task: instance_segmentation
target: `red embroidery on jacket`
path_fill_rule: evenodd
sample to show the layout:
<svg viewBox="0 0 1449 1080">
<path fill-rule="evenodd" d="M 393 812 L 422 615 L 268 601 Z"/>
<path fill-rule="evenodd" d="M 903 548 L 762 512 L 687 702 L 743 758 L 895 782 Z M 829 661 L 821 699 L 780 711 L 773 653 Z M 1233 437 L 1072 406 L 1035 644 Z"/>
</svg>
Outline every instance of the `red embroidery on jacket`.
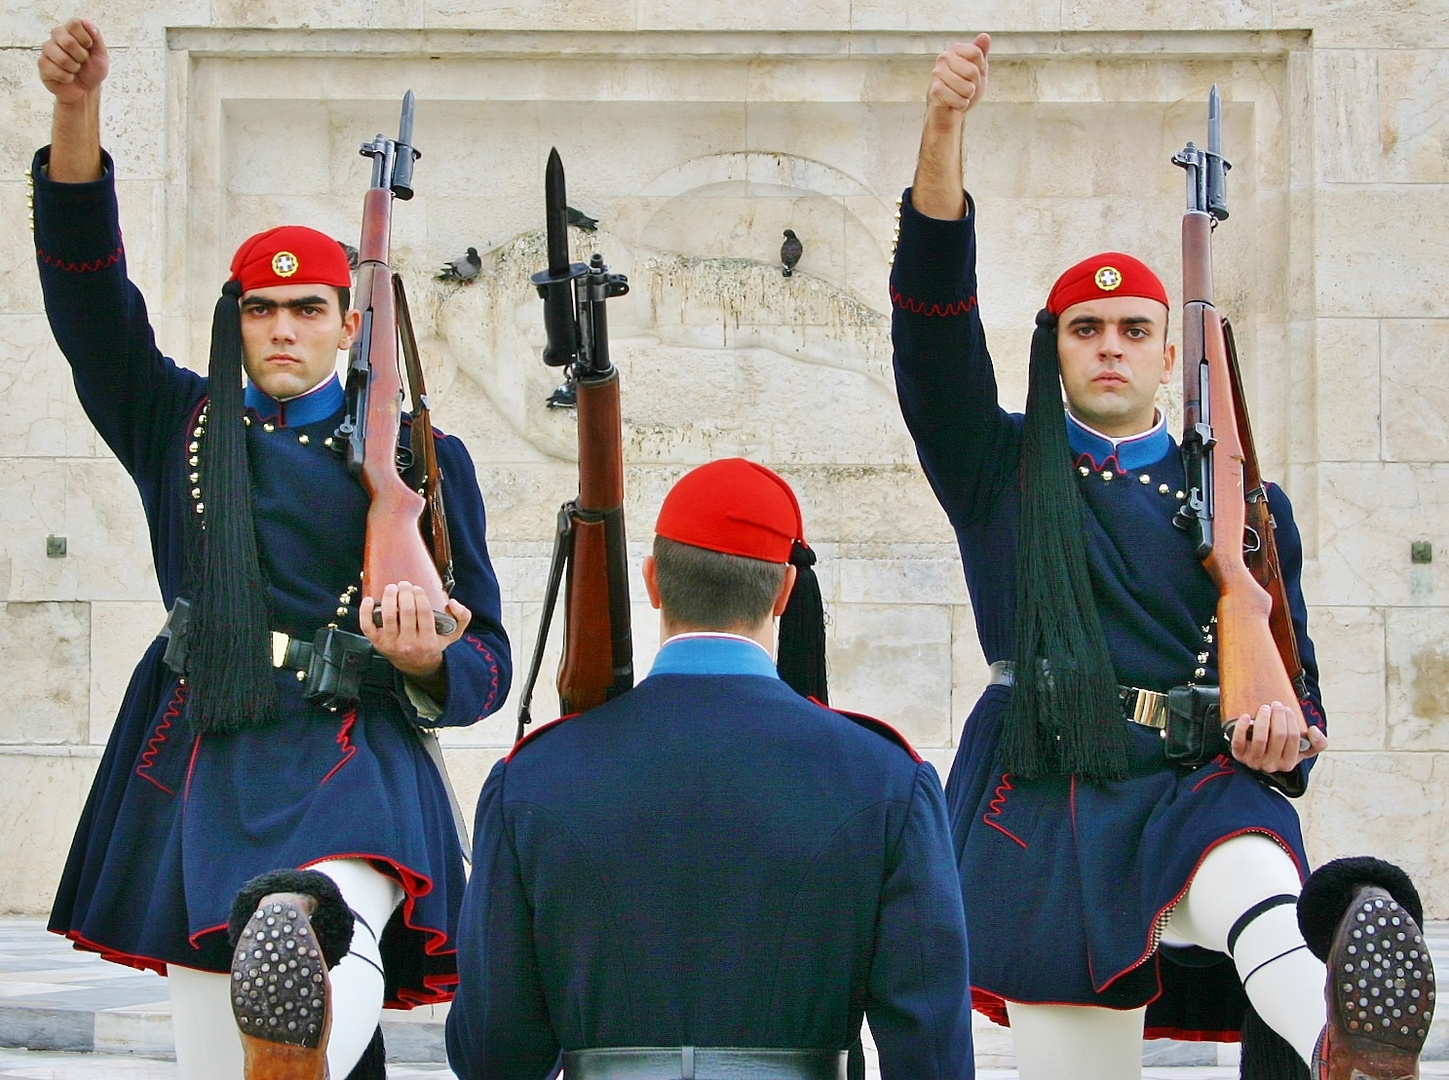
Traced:
<svg viewBox="0 0 1449 1080">
<path fill-rule="evenodd" d="M 148 773 L 155 765 L 155 757 L 168 737 L 168 731 L 179 714 L 186 697 L 186 687 L 178 685 L 160 721 L 157 725 L 135 771 L 137 776 L 150 782 L 168 795 L 174 796 L 174 790 Z"/>
<path fill-rule="evenodd" d="M 1194 794 L 1209 781 L 1223 777 L 1233 775 L 1235 770 L 1232 764 L 1232 760 L 1226 755 L 1220 754 L 1214 760 L 1220 771 L 1206 775 L 1193 786 L 1192 790 Z"/>
<path fill-rule="evenodd" d="M 357 717 L 355 709 L 345 715 L 340 726 L 335 740 L 342 750 L 342 758 L 337 763 L 322 779 L 318 784 L 326 784 L 355 754 L 358 748 L 351 743 L 350 734 Z"/>
<path fill-rule="evenodd" d="M 79 263 L 63 260 L 50 255 L 37 248 L 37 254 L 45 264 L 66 272 L 82 273 L 95 272 L 109 267 L 119 262 L 123 256 L 123 248 L 118 246 L 112 253 L 105 258 L 87 262 Z"/>
<path fill-rule="evenodd" d="M 499 666 L 496 656 L 477 638 L 471 635 L 464 635 L 472 646 L 487 658 L 490 681 L 490 687 L 489 692 L 476 719 L 482 721 L 491 711 L 498 694 L 499 684 Z"/>
<path fill-rule="evenodd" d="M 1000 832 L 1019 845 L 1024 849 L 1028 848 L 1027 843 L 991 818 L 1000 816 L 1008 793 L 1013 790 L 1008 774 L 1004 773 L 992 799 L 989 804 L 988 813 L 982 817 L 984 823 Z"/>
<path fill-rule="evenodd" d="M 974 295 L 964 300 L 951 302 L 945 305 L 937 304 L 926 305 L 925 303 L 905 297 L 891 286 L 890 293 L 892 301 L 899 307 L 913 314 L 931 317 L 942 317 L 962 315 L 976 307 L 977 299 Z"/>
</svg>

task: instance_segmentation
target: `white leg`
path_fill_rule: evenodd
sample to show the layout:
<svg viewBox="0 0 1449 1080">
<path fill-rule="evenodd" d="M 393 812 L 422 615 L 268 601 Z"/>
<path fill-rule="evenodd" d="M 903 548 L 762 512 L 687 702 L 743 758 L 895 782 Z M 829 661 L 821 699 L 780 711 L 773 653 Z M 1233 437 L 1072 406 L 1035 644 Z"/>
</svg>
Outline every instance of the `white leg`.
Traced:
<svg viewBox="0 0 1449 1080">
<path fill-rule="evenodd" d="M 1121 1010 L 1082 1006 L 1036 1005 L 1006 1002 L 1021 1080 L 1140 1080 L 1145 1009 Z"/>
<path fill-rule="evenodd" d="M 169 964 L 167 970 L 178 1075 L 179 1080 L 243 1080 L 243 1053 L 237 1026 L 230 1004 L 230 976 Z"/>
<path fill-rule="evenodd" d="M 1324 996 L 1325 967 L 1306 950 L 1297 923 L 1295 905 L 1286 904 L 1268 909 L 1241 927 L 1230 952 L 1251 1003 L 1263 1020 L 1289 1042 L 1307 1063 L 1327 1017 Z M 1250 833 L 1230 840 L 1213 849 L 1199 866 L 1186 895 L 1171 918 L 1164 941 L 1181 940 L 1215 951 L 1229 953 L 1228 937 L 1243 915 L 1264 899 L 1281 894 L 1297 896 L 1301 888 L 1297 871 L 1289 856 L 1273 839 Z"/>
<path fill-rule="evenodd" d="M 340 1080 L 350 1073 L 370 1043 L 379 1021 L 384 993 L 384 978 L 378 940 L 404 893 L 396 881 L 372 868 L 366 861 L 358 859 L 327 860 L 310 867 L 332 878 L 357 918 L 348 955 L 331 970 L 331 1029 L 327 1053 L 330 1076 Z"/>
</svg>

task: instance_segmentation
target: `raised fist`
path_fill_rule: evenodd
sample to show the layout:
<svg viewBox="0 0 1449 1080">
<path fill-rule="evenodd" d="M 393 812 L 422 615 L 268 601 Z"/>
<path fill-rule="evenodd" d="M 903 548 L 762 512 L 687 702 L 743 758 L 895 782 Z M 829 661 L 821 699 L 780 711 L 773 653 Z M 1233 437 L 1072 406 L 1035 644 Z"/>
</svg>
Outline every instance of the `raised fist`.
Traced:
<svg viewBox="0 0 1449 1080">
<path fill-rule="evenodd" d="M 96 25 L 88 20 L 73 18 L 63 25 L 54 29 L 42 47 L 38 67 L 42 82 L 60 104 L 71 104 L 96 91 L 107 76 L 109 64 L 107 49 Z"/>
<path fill-rule="evenodd" d="M 934 67 L 926 99 L 929 107 L 947 109 L 962 113 L 970 109 L 984 94 L 988 77 L 988 57 L 991 41 L 989 34 L 981 33 L 970 43 L 958 42 L 939 55 Z"/>
</svg>

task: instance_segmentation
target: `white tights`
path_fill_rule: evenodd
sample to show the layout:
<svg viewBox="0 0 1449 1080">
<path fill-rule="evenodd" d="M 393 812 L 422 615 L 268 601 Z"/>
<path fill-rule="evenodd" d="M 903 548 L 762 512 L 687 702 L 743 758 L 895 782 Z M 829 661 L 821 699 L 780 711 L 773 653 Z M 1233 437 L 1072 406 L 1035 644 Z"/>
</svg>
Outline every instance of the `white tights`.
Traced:
<svg viewBox="0 0 1449 1080">
<path fill-rule="evenodd" d="M 333 879 L 356 918 L 348 955 L 329 973 L 331 993 L 331 1029 L 327 1051 L 329 1076 L 339 1080 L 351 1072 L 371 1041 L 380 1017 L 384 986 L 378 938 L 404 894 L 397 882 L 358 858 L 321 861 L 311 867 Z M 230 976 L 168 964 L 168 977 L 179 1080 L 243 1080 L 243 1053 L 229 997 Z"/>
<path fill-rule="evenodd" d="M 1098 1007 L 1034 1005 L 1007 1002 L 1021 1080 L 1133 1080 L 1141 1076 L 1141 1044 L 1146 1009 L 1114 1010 Z M 1254 1010 L 1307 1061 L 1325 1021 L 1324 966 L 1304 948 L 1293 905 L 1285 904 L 1267 909 L 1240 929 L 1231 954 Z M 1203 860 L 1167 925 L 1163 946 L 1191 944 L 1227 954 L 1228 936 L 1241 916 L 1263 900 L 1280 894 L 1297 895 L 1301 887 L 1293 861 L 1276 842 L 1260 834 L 1246 834 L 1220 844 Z"/>
</svg>

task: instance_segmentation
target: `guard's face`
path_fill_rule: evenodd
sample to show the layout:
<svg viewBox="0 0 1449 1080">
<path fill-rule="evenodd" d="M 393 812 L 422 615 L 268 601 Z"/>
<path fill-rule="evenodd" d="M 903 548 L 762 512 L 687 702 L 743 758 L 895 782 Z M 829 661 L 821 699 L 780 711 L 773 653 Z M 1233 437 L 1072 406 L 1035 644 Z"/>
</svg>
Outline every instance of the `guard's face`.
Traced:
<svg viewBox="0 0 1449 1080">
<path fill-rule="evenodd" d="M 342 313 L 336 287 L 310 284 L 295 284 L 250 290 L 240 300 L 244 365 L 249 379 L 267 395 L 282 401 L 308 392 L 332 374 L 336 367 L 338 350 L 349 348 L 361 319 L 357 311 Z"/>
<path fill-rule="evenodd" d="M 1149 430 L 1155 421 L 1155 398 L 1158 387 L 1167 383 L 1175 363 L 1175 348 L 1166 342 L 1167 307 L 1155 300 L 1125 296 L 1095 299 L 1068 307 L 1059 317 L 1057 335 L 1062 381 L 1068 407 L 1075 417 L 1106 436 L 1123 437 Z"/>
</svg>

